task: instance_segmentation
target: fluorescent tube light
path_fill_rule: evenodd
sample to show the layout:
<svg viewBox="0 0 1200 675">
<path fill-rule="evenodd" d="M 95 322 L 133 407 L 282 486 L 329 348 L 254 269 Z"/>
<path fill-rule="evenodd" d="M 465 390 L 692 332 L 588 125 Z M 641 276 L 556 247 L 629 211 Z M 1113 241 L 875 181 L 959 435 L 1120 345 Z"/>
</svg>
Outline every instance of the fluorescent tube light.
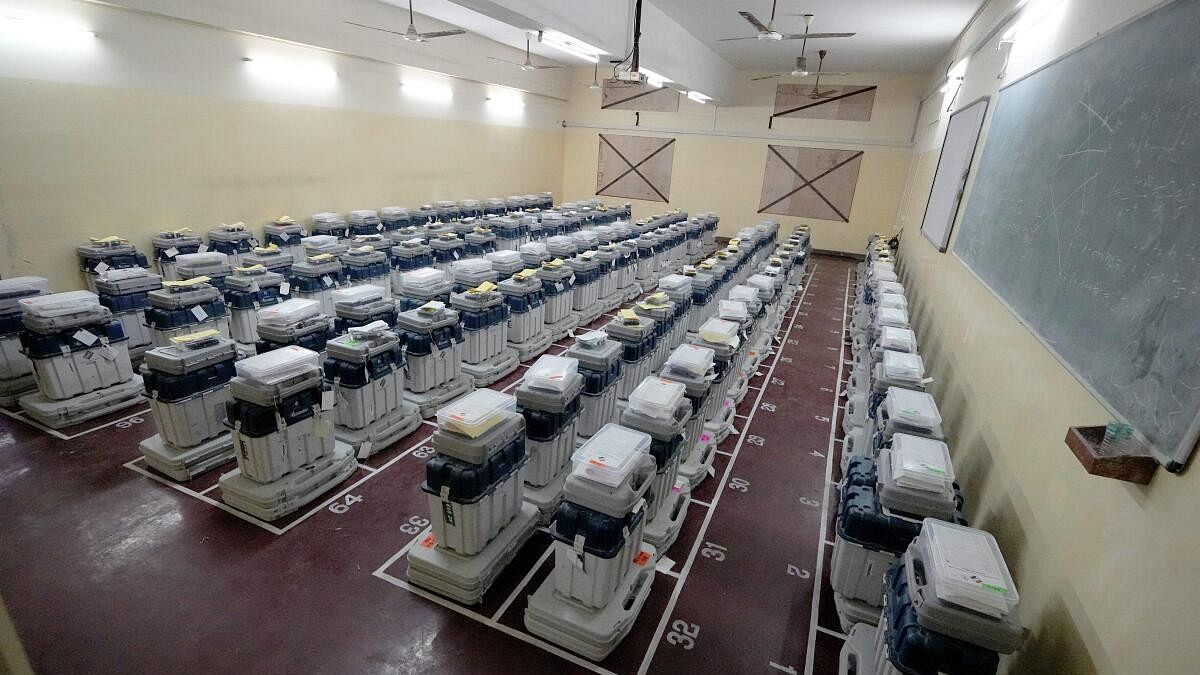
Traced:
<svg viewBox="0 0 1200 675">
<path fill-rule="evenodd" d="M 97 33 L 79 24 L 46 17 L 33 17 L 9 15 L 2 15 L 0 19 L 0 41 L 18 44 L 22 43 L 46 47 L 65 48 L 92 43 Z"/>
<path fill-rule="evenodd" d="M 600 55 L 604 54 L 604 51 L 566 34 L 554 30 L 546 29 L 539 32 L 539 42 L 555 49 L 592 63 L 597 63 Z"/>
<path fill-rule="evenodd" d="M 698 103 L 705 104 L 712 98 L 698 91 L 687 91 L 686 94 L 687 98 Z"/>
<path fill-rule="evenodd" d="M 254 76 L 278 84 L 283 84 L 300 88 L 327 88 L 336 84 L 337 72 L 327 64 L 311 61 L 294 60 L 269 56 L 255 56 L 242 58 L 248 70 Z"/>
<path fill-rule="evenodd" d="M 410 79 L 402 82 L 402 92 L 406 95 L 432 102 L 445 103 L 451 102 L 453 98 L 453 89 L 449 84 L 420 79 Z"/>
<path fill-rule="evenodd" d="M 645 68 L 639 67 L 639 72 L 646 77 L 646 81 L 648 85 L 658 88 L 660 88 L 666 84 L 674 81 Z"/>
</svg>

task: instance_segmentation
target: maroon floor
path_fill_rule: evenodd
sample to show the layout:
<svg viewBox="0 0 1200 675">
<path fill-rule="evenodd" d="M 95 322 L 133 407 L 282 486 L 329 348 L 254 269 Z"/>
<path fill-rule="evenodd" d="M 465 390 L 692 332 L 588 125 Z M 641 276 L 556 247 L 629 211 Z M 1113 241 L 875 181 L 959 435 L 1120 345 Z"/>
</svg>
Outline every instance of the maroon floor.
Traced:
<svg viewBox="0 0 1200 675">
<path fill-rule="evenodd" d="M 827 581 L 835 456 L 839 444 L 831 430 L 845 351 L 841 340 L 852 265 L 845 259 L 817 257 L 807 289 L 783 323 L 779 355 L 767 359 L 739 411 L 739 433 L 724 441 L 713 476 L 695 490 L 683 532 L 659 567 L 649 600 L 628 638 L 601 664 L 592 664 L 541 642 L 522 628 L 523 600 L 549 572 L 548 537 L 538 533 L 491 590 L 480 607 L 466 608 L 407 589 L 403 551 L 424 537 L 427 506 L 419 488 L 431 424 L 363 463 L 356 474 L 312 507 L 274 524 L 260 523 L 224 507 L 214 489 L 219 470 L 183 486 L 154 475 L 137 459 L 137 442 L 153 433 L 153 418 L 137 409 L 52 435 L 18 418 L 0 417 L 0 589 L 35 670 L 47 673 L 279 672 L 600 673 L 836 673 L 841 637 Z M 494 386 L 513 386 L 522 369 Z"/>
</svg>

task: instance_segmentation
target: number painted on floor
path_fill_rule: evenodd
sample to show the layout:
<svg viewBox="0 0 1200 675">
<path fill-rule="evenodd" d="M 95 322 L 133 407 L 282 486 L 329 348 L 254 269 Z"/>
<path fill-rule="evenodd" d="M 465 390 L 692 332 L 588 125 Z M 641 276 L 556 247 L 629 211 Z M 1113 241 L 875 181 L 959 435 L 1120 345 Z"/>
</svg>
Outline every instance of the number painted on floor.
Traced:
<svg viewBox="0 0 1200 675">
<path fill-rule="evenodd" d="M 811 453 L 814 456 L 820 458 L 824 458 L 825 456 L 824 454 L 819 451 L 815 450 L 811 451 Z"/>
<path fill-rule="evenodd" d="M 811 574 L 807 569 L 803 569 L 791 564 L 788 564 L 786 569 L 788 575 L 799 577 L 801 579 L 807 579 L 811 578 Z"/>
<path fill-rule="evenodd" d="M 771 413 L 775 412 L 777 408 L 776 404 L 771 403 L 767 402 L 760 403 L 760 409 Z"/>
<path fill-rule="evenodd" d="M 789 339 L 785 342 L 789 345 L 793 346 L 798 345 L 798 340 L 794 339 Z"/>
<path fill-rule="evenodd" d="M 786 386 L 786 382 L 784 379 L 772 377 L 771 380 L 771 385 Z"/>
<path fill-rule="evenodd" d="M 832 346 L 827 346 L 826 349 L 830 351 L 837 351 L 841 348 L 840 347 Z"/>
<path fill-rule="evenodd" d="M 837 368 L 835 365 L 831 364 L 826 364 L 825 367 L 830 370 L 836 370 Z"/>
<path fill-rule="evenodd" d="M 750 484 L 747 480 L 735 477 L 736 478 L 731 478 L 728 484 L 728 488 L 732 490 L 744 493 L 748 492 Z"/>
<path fill-rule="evenodd" d="M 769 668 L 770 667 L 790 675 L 798 675 L 798 671 L 794 667 L 790 666 L 783 666 L 770 660 L 769 664 Z"/>
<path fill-rule="evenodd" d="M 422 516 L 414 515 L 409 518 L 407 522 L 401 525 L 399 529 L 403 533 L 412 535 L 416 535 L 423 531 L 431 522 Z"/>
<path fill-rule="evenodd" d="M 814 499 L 806 497 L 801 497 L 799 500 L 800 504 L 811 507 L 816 507 L 820 505 L 820 502 Z"/>
<path fill-rule="evenodd" d="M 145 422 L 144 418 L 138 416 L 134 416 L 116 423 L 115 426 L 119 428 L 126 429 L 138 424 Z"/>
<path fill-rule="evenodd" d="M 825 387 L 820 387 L 820 391 L 832 393 L 833 389 Z"/>
<path fill-rule="evenodd" d="M 435 451 L 431 446 L 423 445 L 412 452 L 413 457 L 424 459 L 432 456 Z"/>
<path fill-rule="evenodd" d="M 790 357 L 784 357 L 782 356 L 778 358 L 781 362 L 788 363 L 792 363 L 793 359 Z"/>
<path fill-rule="evenodd" d="M 799 316 L 808 316 L 808 313 L 804 311 L 798 311 L 795 313 Z"/>
<path fill-rule="evenodd" d="M 828 332 L 831 334 L 839 335 L 843 332 L 839 329 L 832 329 Z"/>
<path fill-rule="evenodd" d="M 328 506 L 328 510 L 335 514 L 343 514 L 349 511 L 351 506 L 364 500 L 363 496 L 348 494 L 343 497 L 341 501 L 336 501 Z"/>
<path fill-rule="evenodd" d="M 760 446 L 764 446 L 765 440 L 763 437 L 755 435 L 748 435 L 746 439 L 747 442 L 753 445 Z"/>
<path fill-rule="evenodd" d="M 820 422 L 830 422 L 830 418 L 825 416 L 821 416 L 817 415 L 819 416 L 814 416 L 815 419 Z"/>
<path fill-rule="evenodd" d="M 669 644 L 681 647 L 686 650 L 690 650 L 694 648 L 696 639 L 698 636 L 700 628 L 698 624 L 690 623 L 681 619 L 677 619 L 671 625 L 672 631 L 667 634 L 666 639 Z"/>
<path fill-rule="evenodd" d="M 728 548 L 706 541 L 700 552 L 702 556 L 713 560 L 717 562 L 725 561 Z"/>
</svg>

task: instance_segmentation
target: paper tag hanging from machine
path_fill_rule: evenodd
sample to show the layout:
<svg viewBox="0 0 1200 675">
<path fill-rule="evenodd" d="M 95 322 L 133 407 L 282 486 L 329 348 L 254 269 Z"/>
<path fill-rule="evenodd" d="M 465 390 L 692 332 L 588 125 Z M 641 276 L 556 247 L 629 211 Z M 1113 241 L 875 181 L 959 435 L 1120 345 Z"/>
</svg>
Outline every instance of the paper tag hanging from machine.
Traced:
<svg viewBox="0 0 1200 675">
<path fill-rule="evenodd" d="M 198 321 L 202 322 L 209 318 L 209 316 L 202 306 L 196 305 L 189 311 L 196 319 Z"/>
</svg>

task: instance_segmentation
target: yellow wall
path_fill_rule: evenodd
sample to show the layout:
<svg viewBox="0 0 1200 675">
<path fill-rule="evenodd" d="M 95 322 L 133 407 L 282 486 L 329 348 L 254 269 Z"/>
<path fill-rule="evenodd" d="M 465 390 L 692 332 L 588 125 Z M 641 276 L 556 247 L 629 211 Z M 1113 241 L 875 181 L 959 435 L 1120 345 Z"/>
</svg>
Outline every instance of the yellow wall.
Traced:
<svg viewBox="0 0 1200 675">
<path fill-rule="evenodd" d="M 870 232 L 893 230 L 904 189 L 911 156 L 909 144 L 924 76 L 860 74 L 837 83 L 879 85 L 871 122 L 777 119 L 772 130 L 766 124 L 773 106 L 776 81 L 748 82 L 757 73 L 739 72 L 739 81 L 743 83 L 734 106 L 722 107 L 698 104 L 683 98 L 678 113 L 642 113 L 637 127 L 632 111 L 600 110 L 600 92 L 586 88 L 594 73 L 590 69 L 577 71 L 568 104 L 563 178 L 564 198 L 574 199 L 594 196 L 600 132 L 676 138 L 669 203 L 632 200 L 635 218 L 679 207 L 689 212 L 714 211 L 721 216 L 720 233 L 730 235 L 765 218 L 777 219 L 786 227 L 801 223 L 811 224 L 816 248 L 859 253 Z M 757 213 L 768 144 L 862 150 L 864 154 L 849 223 Z"/>
<path fill-rule="evenodd" d="M 951 252 L 941 254 L 918 232 L 940 150 L 942 123 L 922 126 L 910 192 L 900 219 L 904 226 L 900 260 L 918 337 L 943 417 L 972 525 L 994 532 L 1014 574 L 1021 598 L 1022 618 L 1033 634 L 1021 652 L 1006 660 L 1006 672 L 1017 674 L 1171 675 L 1200 672 L 1200 645 L 1191 637 L 1200 600 L 1200 477 L 1195 470 L 1178 477 L 1161 471 L 1147 487 L 1087 475 L 1063 441 L 1069 426 L 1103 424 L 1112 419 L 1105 409 Z M 1133 10 L 1116 2 L 1070 4 L 1061 26 L 1079 29 L 1079 41 L 1128 17 Z M 984 94 L 995 95 L 1002 57 L 987 45 L 971 59 L 960 105 Z M 1038 56 L 1043 63 L 1066 50 L 1063 45 Z M 1103 8 L 1109 25 L 1095 24 Z"/>
<path fill-rule="evenodd" d="M 36 274 L 48 277 L 55 291 L 82 287 L 73 248 L 88 237 L 120 233 L 149 254 L 151 237 L 157 230 L 187 226 L 202 232 L 221 223 L 243 221 L 261 235 L 261 225 L 285 213 L 305 222 L 312 213 L 398 205 L 410 207 L 440 199 L 482 198 L 543 191 L 561 192 L 563 133 L 557 130 L 416 118 L 332 108 L 320 108 L 138 90 L 0 78 L 0 156 L 5 159 L 0 181 L 0 275 Z"/>
</svg>

